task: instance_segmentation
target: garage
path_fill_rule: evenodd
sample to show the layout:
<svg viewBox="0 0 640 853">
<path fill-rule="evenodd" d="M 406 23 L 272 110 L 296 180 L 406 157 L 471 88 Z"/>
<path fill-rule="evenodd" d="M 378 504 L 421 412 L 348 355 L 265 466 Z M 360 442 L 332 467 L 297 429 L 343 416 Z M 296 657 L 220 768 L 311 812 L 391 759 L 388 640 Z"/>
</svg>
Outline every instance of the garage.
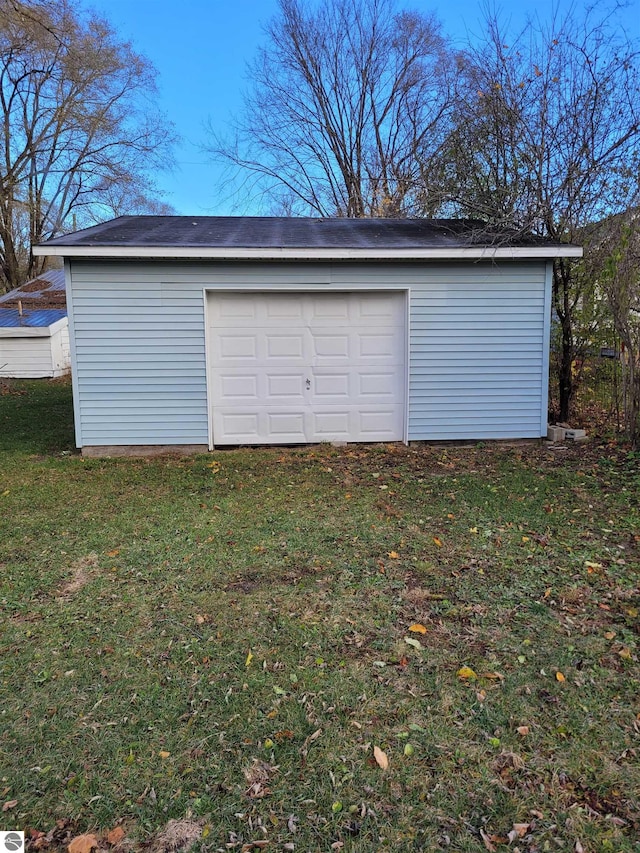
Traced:
<svg viewBox="0 0 640 853">
<path fill-rule="evenodd" d="M 546 435 L 554 259 L 581 257 L 581 248 L 517 233 L 496 232 L 479 222 L 463 220 L 173 216 L 125 216 L 34 246 L 34 254 L 64 258 L 69 314 L 76 442 L 86 456 L 173 452 L 190 453 L 241 445 L 294 445 L 321 442 L 364 442 L 533 439 Z"/>
<path fill-rule="evenodd" d="M 207 293 L 209 374 L 213 441 L 215 445 L 306 443 L 326 441 L 403 441 L 406 379 L 406 296 L 403 292 L 349 293 Z"/>
</svg>

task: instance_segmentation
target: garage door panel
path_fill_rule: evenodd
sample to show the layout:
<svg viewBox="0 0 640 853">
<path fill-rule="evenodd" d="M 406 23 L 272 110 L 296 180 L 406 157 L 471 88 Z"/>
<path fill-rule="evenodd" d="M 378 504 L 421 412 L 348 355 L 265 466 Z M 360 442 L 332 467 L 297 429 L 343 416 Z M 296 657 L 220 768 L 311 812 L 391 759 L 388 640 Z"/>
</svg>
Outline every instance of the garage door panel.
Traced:
<svg viewBox="0 0 640 853">
<path fill-rule="evenodd" d="M 266 347 L 265 357 L 270 360 L 277 359 L 295 360 L 296 359 L 303 359 L 305 350 L 303 334 L 288 335 L 276 334 L 271 334 L 265 331 L 264 336 Z"/>
<path fill-rule="evenodd" d="M 402 381 L 401 370 L 398 368 L 394 370 L 370 372 L 366 373 L 362 372 L 357 376 L 358 398 L 365 398 L 369 401 L 373 398 L 388 401 L 396 398 L 399 385 Z"/>
<path fill-rule="evenodd" d="M 228 374 L 220 375 L 217 381 L 218 386 L 217 390 L 219 399 L 225 401 L 240 400 L 238 399 L 256 401 L 258 398 L 258 377 L 254 374 L 239 374 L 237 373 L 232 375 Z"/>
<path fill-rule="evenodd" d="M 268 429 L 269 435 L 282 442 L 306 442 L 305 417 L 305 412 L 301 410 L 297 411 L 284 411 L 272 412 L 267 413 Z"/>
<path fill-rule="evenodd" d="M 312 393 L 311 397 L 312 405 L 316 402 L 322 403 L 333 402 L 349 402 L 352 398 L 352 386 L 351 377 L 349 372 L 320 373 L 314 371 L 310 384 Z"/>
<path fill-rule="evenodd" d="M 357 302 L 357 316 L 355 322 L 371 325 L 376 325 L 379 323 L 384 326 L 388 325 L 390 321 L 395 325 L 404 325 L 404 308 L 403 301 L 399 299 L 393 300 L 389 300 L 389 294 L 368 294 L 367 300 L 361 300 Z"/>
<path fill-rule="evenodd" d="M 404 414 L 403 407 L 397 406 L 390 408 L 372 408 L 359 411 L 359 440 L 366 441 L 383 441 L 394 440 L 402 426 Z"/>
<path fill-rule="evenodd" d="M 338 299 L 327 299 L 325 295 L 316 297 L 311 296 L 309 303 L 310 307 L 309 322 L 312 329 L 317 325 L 326 323 L 328 319 L 333 322 L 338 321 L 343 321 L 348 324 L 351 318 L 351 300 L 346 298 Z"/>
<path fill-rule="evenodd" d="M 262 401 L 264 405 L 268 405 L 270 400 L 285 401 L 290 404 L 294 401 L 300 405 L 305 405 L 305 380 L 302 374 L 286 374 L 270 373 L 265 376 L 266 382 L 266 392 Z"/>
<path fill-rule="evenodd" d="M 288 294 L 273 294 L 273 298 L 269 298 L 266 303 L 262 303 L 262 309 L 261 314 L 268 322 L 272 320 L 302 320 L 304 316 L 304 304 L 299 302 L 292 301 Z"/>
<path fill-rule="evenodd" d="M 253 325 L 257 315 L 258 306 L 253 300 L 248 300 L 240 295 L 220 294 L 215 301 L 210 301 L 209 312 L 209 322 L 214 325 L 233 326 L 239 325 L 244 328 L 249 324 Z"/>
<path fill-rule="evenodd" d="M 372 359 L 381 359 L 386 360 L 396 357 L 395 336 L 390 334 L 374 333 L 365 333 L 358 336 L 357 356 L 368 361 Z"/>
<path fill-rule="evenodd" d="M 332 440 L 357 441 L 390 441 L 404 438 L 406 317 L 405 298 L 403 293 L 288 293 L 208 294 L 209 357 L 213 436 L 214 444 L 253 444 L 302 443 Z"/>
<path fill-rule="evenodd" d="M 328 359 L 332 361 L 339 360 L 348 361 L 350 352 L 349 343 L 349 334 L 339 335 L 331 334 L 317 334 L 313 335 L 313 354 L 315 363 Z"/>
<path fill-rule="evenodd" d="M 244 411 L 237 409 L 226 410 L 218 406 L 214 412 L 213 423 L 214 435 L 224 435 L 228 443 L 232 444 L 255 443 L 256 439 L 260 434 L 258 413 L 254 411 Z"/>
<path fill-rule="evenodd" d="M 232 360 L 243 359 L 256 359 L 258 352 L 258 345 L 255 336 L 251 335 L 227 334 L 219 335 L 217 351 L 215 354 L 215 359 L 218 363 Z"/>
</svg>

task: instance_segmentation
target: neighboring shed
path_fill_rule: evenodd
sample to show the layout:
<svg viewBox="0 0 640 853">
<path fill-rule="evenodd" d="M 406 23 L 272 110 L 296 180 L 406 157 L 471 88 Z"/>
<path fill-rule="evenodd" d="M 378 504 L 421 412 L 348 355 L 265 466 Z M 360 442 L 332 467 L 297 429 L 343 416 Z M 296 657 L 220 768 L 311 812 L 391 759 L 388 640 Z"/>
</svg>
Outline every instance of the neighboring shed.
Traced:
<svg viewBox="0 0 640 853">
<path fill-rule="evenodd" d="M 70 353 L 64 270 L 49 270 L 39 277 L 0 297 L 0 378 L 36 378 L 61 376 L 70 369 Z"/>
<path fill-rule="evenodd" d="M 121 218 L 36 246 L 36 254 L 64 256 L 69 310 L 77 445 L 92 454 L 170 447 L 188 449 L 241 444 L 287 444 L 326 441 L 389 441 L 532 438 L 546 435 L 552 258 L 581 256 L 581 249 L 528 237 L 488 234 L 479 223 L 459 220 L 403 220 L 154 216 Z"/>
</svg>

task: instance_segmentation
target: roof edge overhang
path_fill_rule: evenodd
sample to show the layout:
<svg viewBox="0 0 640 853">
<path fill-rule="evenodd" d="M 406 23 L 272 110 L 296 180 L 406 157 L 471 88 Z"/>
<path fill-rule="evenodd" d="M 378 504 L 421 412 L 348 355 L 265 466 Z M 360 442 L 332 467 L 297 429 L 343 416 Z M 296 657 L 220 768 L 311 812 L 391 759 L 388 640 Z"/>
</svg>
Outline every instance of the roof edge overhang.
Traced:
<svg viewBox="0 0 640 853">
<path fill-rule="evenodd" d="M 50 337 L 64 327 L 68 325 L 68 317 L 64 317 L 47 326 L 6 326 L 0 327 L 0 337 L 4 338 L 13 337 L 23 338 L 24 337 Z"/>
<path fill-rule="evenodd" d="M 349 248 L 262 248 L 135 246 L 73 246 L 40 244 L 33 246 L 33 254 L 39 256 L 60 256 L 68 258 L 101 259 L 174 259 L 197 260 L 326 260 L 330 261 L 349 260 L 377 260 L 400 261 L 427 260 L 513 260 L 567 258 L 579 258 L 583 256 L 583 248 L 572 245 L 521 247 L 494 246 L 393 249 Z"/>
</svg>

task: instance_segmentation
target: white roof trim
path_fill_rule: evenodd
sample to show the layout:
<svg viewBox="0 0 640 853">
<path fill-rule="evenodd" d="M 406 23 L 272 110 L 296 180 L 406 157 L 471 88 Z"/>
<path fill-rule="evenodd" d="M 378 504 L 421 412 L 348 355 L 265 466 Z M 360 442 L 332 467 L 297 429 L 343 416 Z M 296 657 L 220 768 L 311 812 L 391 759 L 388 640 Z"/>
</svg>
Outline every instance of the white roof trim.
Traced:
<svg viewBox="0 0 640 853">
<path fill-rule="evenodd" d="M 261 260 L 448 260 L 547 259 L 565 257 L 582 258 L 583 252 L 581 247 L 569 245 L 542 247 L 481 247 L 386 249 L 340 248 L 278 248 L 182 247 L 90 246 L 48 246 L 44 244 L 33 246 L 33 254 L 39 256 L 61 256 L 69 258 L 116 259 L 182 259 Z"/>
<path fill-rule="evenodd" d="M 68 317 L 64 317 L 47 326 L 22 326 L 0 327 L 0 337 L 4 338 L 13 337 L 23 338 L 26 337 L 49 337 L 68 325 Z"/>
</svg>

